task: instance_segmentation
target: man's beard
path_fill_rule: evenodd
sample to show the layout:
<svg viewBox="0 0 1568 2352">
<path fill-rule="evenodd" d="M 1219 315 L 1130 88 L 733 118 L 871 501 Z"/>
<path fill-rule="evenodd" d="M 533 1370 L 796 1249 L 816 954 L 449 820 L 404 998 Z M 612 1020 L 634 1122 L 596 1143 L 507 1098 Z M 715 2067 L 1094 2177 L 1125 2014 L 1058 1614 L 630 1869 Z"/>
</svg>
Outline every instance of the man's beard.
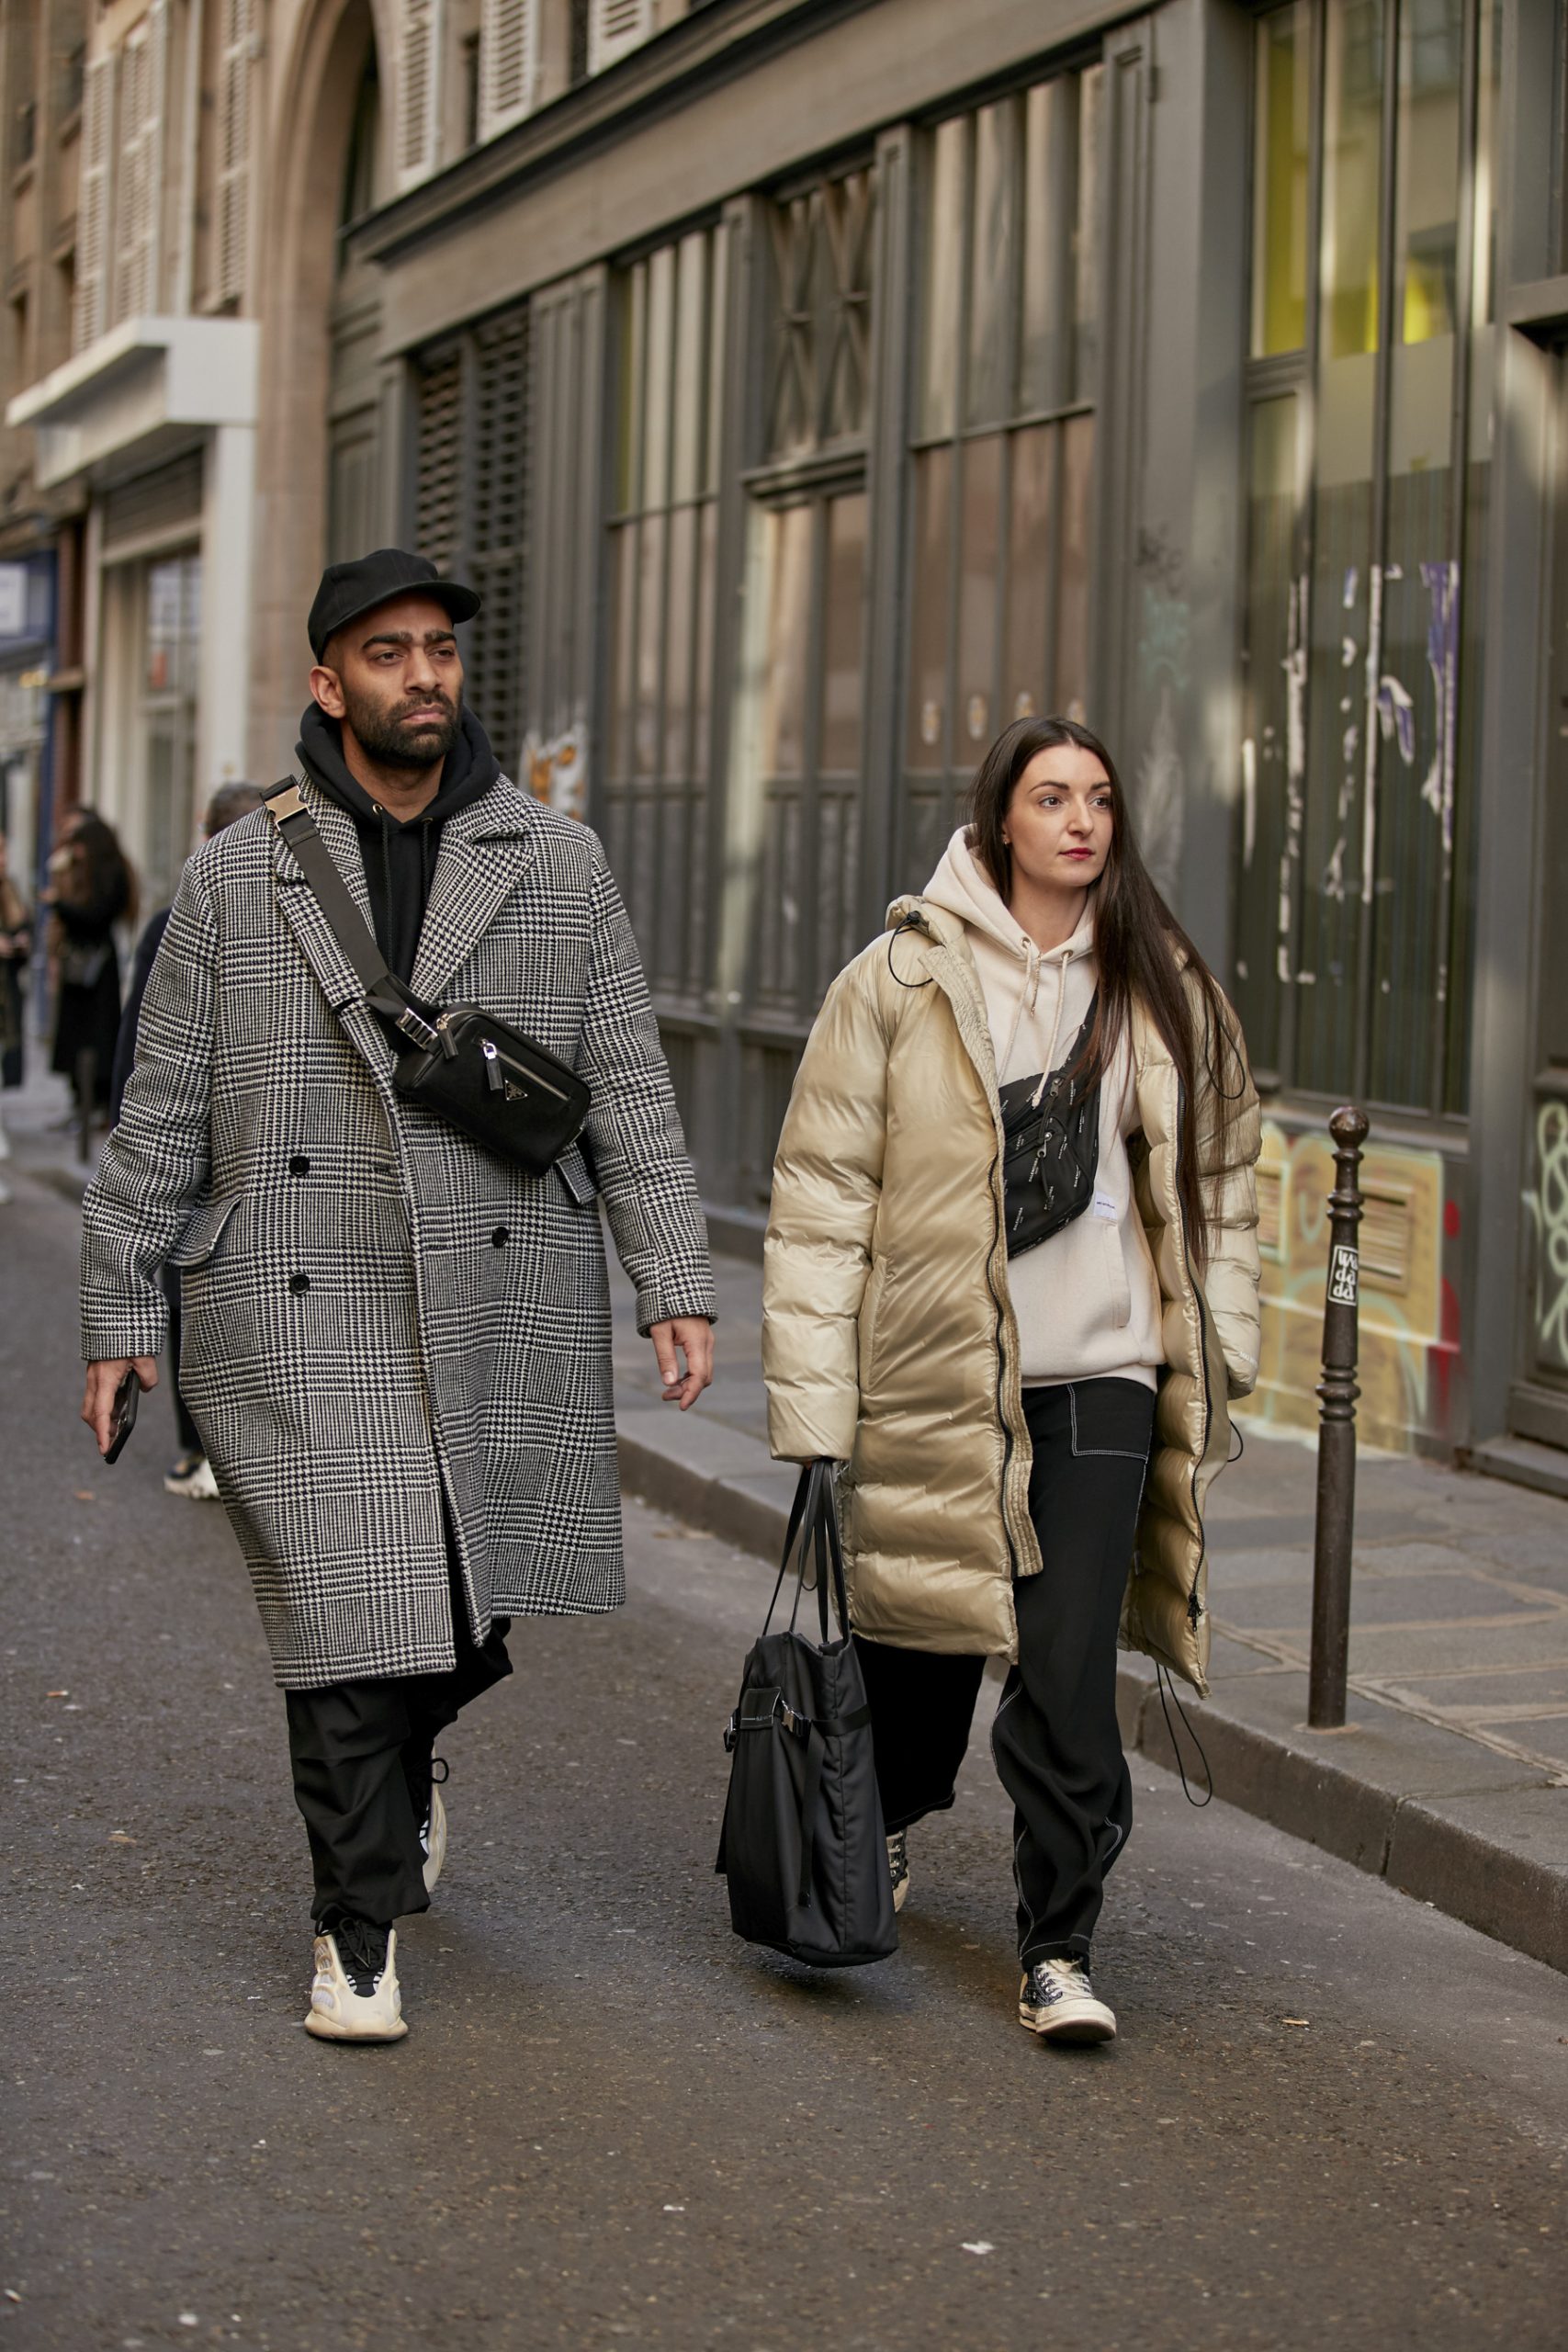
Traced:
<svg viewBox="0 0 1568 2352">
<path fill-rule="evenodd" d="M 426 695 L 390 708 L 344 686 L 344 720 L 367 755 L 384 763 L 423 770 L 446 758 L 461 732 L 460 702 L 454 706 L 444 693 Z M 412 729 L 401 724 L 401 713 L 412 708 L 421 708 L 439 703 L 446 714 L 441 719 Z"/>
</svg>

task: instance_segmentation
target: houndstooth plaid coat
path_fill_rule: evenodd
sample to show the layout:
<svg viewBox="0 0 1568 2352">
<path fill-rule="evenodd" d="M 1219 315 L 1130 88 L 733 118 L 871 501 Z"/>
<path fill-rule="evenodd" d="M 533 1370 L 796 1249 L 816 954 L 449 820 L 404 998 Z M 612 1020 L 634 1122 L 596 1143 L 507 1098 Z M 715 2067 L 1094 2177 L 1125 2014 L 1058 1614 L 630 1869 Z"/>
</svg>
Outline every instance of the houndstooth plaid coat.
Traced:
<svg viewBox="0 0 1568 2352">
<path fill-rule="evenodd" d="M 189 860 L 142 1005 L 136 1066 L 83 1212 L 84 1356 L 94 1361 L 161 1352 L 167 1324 L 159 1266 L 181 1267 L 184 1321 L 180 1377 L 250 1570 L 279 1683 L 288 1689 L 437 1669 L 453 1664 L 444 1508 L 454 1532 L 477 1639 L 495 1614 L 604 1611 L 624 1600 L 606 1272 L 596 1193 L 637 1294 L 639 1325 L 715 1311 L 705 1229 L 632 933 L 597 838 L 502 780 L 445 824 L 412 988 L 426 1002 L 474 1002 L 526 1030 L 585 1077 L 593 1096 L 583 1140 L 543 1178 L 528 1178 L 392 1091 L 390 1048 L 294 858 L 263 810 L 226 829 Z M 369 919 L 357 834 L 349 816 L 309 784 L 304 792 L 328 848 Z"/>
</svg>

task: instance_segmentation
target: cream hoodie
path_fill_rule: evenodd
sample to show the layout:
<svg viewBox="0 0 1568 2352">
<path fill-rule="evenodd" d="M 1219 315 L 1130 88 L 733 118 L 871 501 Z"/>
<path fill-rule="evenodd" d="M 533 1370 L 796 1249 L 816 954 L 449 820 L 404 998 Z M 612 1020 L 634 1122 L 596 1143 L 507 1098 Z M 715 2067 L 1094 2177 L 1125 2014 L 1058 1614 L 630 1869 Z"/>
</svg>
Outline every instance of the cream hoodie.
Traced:
<svg viewBox="0 0 1568 2352">
<path fill-rule="evenodd" d="M 1022 1380 L 1032 1385 L 1100 1377 L 1124 1377 L 1155 1386 L 1156 1368 L 1164 1364 L 1158 1283 L 1134 1196 L 1126 1143 L 1138 1124 L 1130 1053 L 1125 1039 L 1101 1087 L 1099 1156 L 1094 1194 L 1089 1206 L 1059 1234 L 1008 1262 L 1008 1281 L 1020 1336 Z M 1091 899 L 1077 931 L 1065 945 L 1045 956 L 1017 922 L 967 847 L 962 829 L 953 835 L 924 896 L 964 922 L 984 996 L 1000 1083 L 1059 1069 L 1088 1014 L 1097 982 Z"/>
</svg>

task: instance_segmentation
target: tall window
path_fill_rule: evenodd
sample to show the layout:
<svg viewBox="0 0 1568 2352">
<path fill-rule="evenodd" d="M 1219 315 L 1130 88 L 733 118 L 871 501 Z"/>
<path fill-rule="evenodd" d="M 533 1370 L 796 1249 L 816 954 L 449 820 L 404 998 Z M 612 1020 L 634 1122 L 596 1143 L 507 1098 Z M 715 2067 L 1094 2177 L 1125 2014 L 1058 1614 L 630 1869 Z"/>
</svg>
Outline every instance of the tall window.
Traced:
<svg viewBox="0 0 1568 2352">
<path fill-rule="evenodd" d="M 701 1003 L 706 987 L 715 588 L 724 291 L 716 233 L 705 228 L 660 248 L 624 272 L 619 285 L 619 431 L 610 554 L 612 628 L 610 712 L 603 796 L 607 852 L 622 884 L 661 1014 L 672 1005 Z"/>
<path fill-rule="evenodd" d="M 988 740 L 1011 718 L 1055 711 L 1083 717 L 1088 689 L 1089 525 L 1099 346 L 1097 239 L 1103 68 L 1062 75 L 940 126 L 932 137 L 920 269 L 920 355 L 915 402 L 909 642 L 906 665 L 903 804 L 897 855 L 900 881 L 922 883 L 940 853 L 963 791 Z"/>
<path fill-rule="evenodd" d="M 465 696 L 485 728 L 504 771 L 519 775 L 524 731 L 524 602 L 527 479 L 527 311 L 518 305 L 423 356 L 416 372 L 415 544 L 446 573 L 470 580 L 484 599 L 480 613 L 464 628 Z"/>
<path fill-rule="evenodd" d="M 1482 367 L 1490 335 L 1494 224 L 1492 151 L 1501 0 L 1298 0 L 1257 26 L 1247 612 L 1247 692 L 1234 978 L 1255 1063 L 1278 1082 L 1436 1113 L 1462 1113 L 1466 1098 L 1472 796 L 1475 759 L 1489 430 Z"/>
</svg>

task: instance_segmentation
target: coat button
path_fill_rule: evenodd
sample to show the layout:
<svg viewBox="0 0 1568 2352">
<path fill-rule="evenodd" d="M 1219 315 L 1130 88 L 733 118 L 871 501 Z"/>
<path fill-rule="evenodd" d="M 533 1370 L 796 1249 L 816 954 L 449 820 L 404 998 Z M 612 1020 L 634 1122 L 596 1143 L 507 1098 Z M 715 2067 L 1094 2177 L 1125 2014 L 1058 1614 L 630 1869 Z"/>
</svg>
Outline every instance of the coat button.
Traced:
<svg viewBox="0 0 1568 2352">
<path fill-rule="evenodd" d="M 302 1178 L 310 1172 L 310 1162 L 308 1157 L 302 1154 L 292 1155 L 288 1163 L 288 1171 L 291 1176 Z"/>
<path fill-rule="evenodd" d="M 491 1238 L 492 1246 L 498 1249 L 503 1249 L 507 1244 L 510 1237 L 508 1227 L 499 1225 L 493 1231 Z"/>
<path fill-rule="evenodd" d="M 288 1286 L 292 1294 L 302 1295 L 310 1290 L 310 1283 L 309 1275 L 301 1272 L 298 1272 L 291 1274 L 288 1279 Z"/>
</svg>

